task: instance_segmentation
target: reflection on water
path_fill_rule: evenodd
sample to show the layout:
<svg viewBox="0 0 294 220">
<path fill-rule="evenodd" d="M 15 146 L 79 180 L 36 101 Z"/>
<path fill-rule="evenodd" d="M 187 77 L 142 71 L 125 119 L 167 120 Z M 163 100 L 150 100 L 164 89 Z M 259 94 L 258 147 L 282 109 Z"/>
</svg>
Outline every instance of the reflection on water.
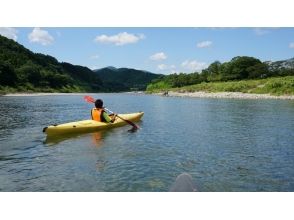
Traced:
<svg viewBox="0 0 294 220">
<path fill-rule="evenodd" d="M 100 147 L 102 144 L 102 132 L 96 132 L 92 133 L 93 146 L 94 144 L 96 147 Z"/>
<path fill-rule="evenodd" d="M 64 140 L 76 139 L 80 138 L 84 136 L 91 138 L 92 142 L 93 145 L 97 147 L 101 146 L 103 142 L 103 137 L 106 135 L 107 131 L 98 131 L 94 132 L 74 133 L 58 135 L 46 136 L 44 143 L 45 144 L 49 146 L 54 146 L 61 142 L 66 141 Z"/>
<path fill-rule="evenodd" d="M 41 129 L 49 125 L 89 119 L 91 106 L 83 101 L 83 95 L 62 96 L 16 97 L 0 97 L 0 191 L 167 191 L 180 173 L 190 173 L 199 191 L 294 191 L 294 133 L 294 102 L 283 100 L 238 100 L 185 98 L 127 94 L 94 94 L 93 96 L 105 100 L 110 108 L 122 113 L 141 111 L 145 112 L 143 119 L 138 124 L 141 129 L 134 133 L 128 132 L 130 125 L 109 130 L 90 133 L 67 135 L 48 139 Z"/>
</svg>

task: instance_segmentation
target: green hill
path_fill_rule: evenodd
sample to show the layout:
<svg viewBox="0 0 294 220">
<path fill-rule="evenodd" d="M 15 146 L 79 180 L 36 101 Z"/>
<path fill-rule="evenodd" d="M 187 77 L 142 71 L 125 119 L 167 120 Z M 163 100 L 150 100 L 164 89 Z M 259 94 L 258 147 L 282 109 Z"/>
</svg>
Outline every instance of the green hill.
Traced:
<svg viewBox="0 0 294 220">
<path fill-rule="evenodd" d="M 158 78 L 163 76 L 159 74 L 155 74 L 145 71 L 127 68 L 106 67 L 101 69 L 95 70 L 94 71 L 99 77 L 103 82 L 104 86 L 105 85 L 113 91 L 131 91 L 146 90 L 147 84 L 151 83 L 151 81 Z"/>
<path fill-rule="evenodd" d="M 12 92 L 81 92 L 90 91 L 95 92 L 104 90 L 103 84 L 99 77 L 86 67 L 77 66 L 67 63 L 59 63 L 54 57 L 47 55 L 32 52 L 16 42 L 0 35 L 0 89 L 1 93 Z"/>
</svg>

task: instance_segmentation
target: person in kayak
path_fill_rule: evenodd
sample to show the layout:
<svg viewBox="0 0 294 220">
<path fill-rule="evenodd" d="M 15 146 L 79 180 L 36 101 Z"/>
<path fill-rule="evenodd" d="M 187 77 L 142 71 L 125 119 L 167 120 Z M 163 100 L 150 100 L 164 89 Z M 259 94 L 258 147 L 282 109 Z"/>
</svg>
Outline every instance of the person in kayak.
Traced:
<svg viewBox="0 0 294 220">
<path fill-rule="evenodd" d="M 101 99 L 97 99 L 95 102 L 95 109 L 94 107 L 91 111 L 91 116 L 93 121 L 94 120 L 99 122 L 103 122 L 112 123 L 114 122 L 116 118 L 116 114 L 112 115 L 108 115 L 104 109 L 103 108 L 103 101 Z"/>
</svg>

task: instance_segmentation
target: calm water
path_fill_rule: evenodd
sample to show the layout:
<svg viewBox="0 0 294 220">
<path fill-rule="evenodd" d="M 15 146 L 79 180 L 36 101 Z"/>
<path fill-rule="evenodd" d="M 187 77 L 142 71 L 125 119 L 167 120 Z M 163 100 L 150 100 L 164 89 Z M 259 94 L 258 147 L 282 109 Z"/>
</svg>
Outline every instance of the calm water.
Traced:
<svg viewBox="0 0 294 220">
<path fill-rule="evenodd" d="M 129 126 L 122 127 L 107 131 L 91 133 L 50 140 L 42 133 L 42 128 L 50 124 L 69 122 L 89 118 L 91 105 L 83 101 L 83 95 L 21 97 L 0 97 L 0 191 L 168 191 L 179 173 L 187 172 L 191 175 L 200 191 L 294 191 L 294 102 L 281 100 L 241 100 L 184 98 L 129 94 L 91 94 L 96 98 L 102 98 L 109 109 L 123 113 L 141 111 L 145 112 L 143 120 L 137 124 L 142 128 L 136 133 L 128 133 Z"/>
</svg>

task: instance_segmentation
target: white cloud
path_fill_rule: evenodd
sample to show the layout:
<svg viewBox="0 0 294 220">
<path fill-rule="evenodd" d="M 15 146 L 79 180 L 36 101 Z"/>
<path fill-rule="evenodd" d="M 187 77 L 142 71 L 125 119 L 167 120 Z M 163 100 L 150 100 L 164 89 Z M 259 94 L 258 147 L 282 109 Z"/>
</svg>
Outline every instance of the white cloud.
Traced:
<svg viewBox="0 0 294 220">
<path fill-rule="evenodd" d="M 186 61 L 182 62 L 181 66 L 186 69 L 190 71 L 201 71 L 201 70 L 206 68 L 209 66 L 204 62 L 199 62 L 196 60 L 191 60 L 193 61 L 188 60 L 184 60 Z"/>
<path fill-rule="evenodd" d="M 100 43 L 109 43 L 114 44 L 117 46 L 121 46 L 127 44 L 137 43 L 140 40 L 144 39 L 146 37 L 142 34 L 130 34 L 126 32 L 125 32 L 110 36 L 104 35 L 100 35 L 95 38 L 94 41 Z"/>
<path fill-rule="evenodd" d="M 176 69 L 176 66 L 174 65 L 159 64 L 158 66 L 157 64 L 157 69 L 163 71 L 168 71 L 173 73 L 178 71 L 174 70 Z"/>
<path fill-rule="evenodd" d="M 99 55 L 93 55 L 89 58 L 92 59 L 98 59 L 99 57 Z"/>
<path fill-rule="evenodd" d="M 165 64 L 160 64 L 156 67 L 160 70 L 164 70 L 168 69 L 168 66 Z"/>
<path fill-rule="evenodd" d="M 40 28 L 34 28 L 32 32 L 28 35 L 29 41 L 32 42 L 39 43 L 43 45 L 48 45 L 53 43 L 54 39 L 47 31 L 43 30 Z"/>
<path fill-rule="evenodd" d="M 292 42 L 289 44 L 289 48 L 294 48 L 294 42 Z"/>
<path fill-rule="evenodd" d="M 179 71 L 176 70 L 176 66 L 174 65 L 159 64 L 158 66 L 157 64 L 157 68 L 158 70 L 170 73 L 175 73 Z"/>
<path fill-rule="evenodd" d="M 174 69 L 177 67 L 174 65 L 168 65 L 164 64 L 160 64 L 156 67 L 160 70 L 169 70 Z"/>
<path fill-rule="evenodd" d="M 167 57 L 163 52 L 159 52 L 157 53 L 156 53 L 150 56 L 150 59 L 156 61 L 164 60 L 168 58 Z"/>
<path fill-rule="evenodd" d="M 213 44 L 212 43 L 211 41 L 203 41 L 198 43 L 197 44 L 198 49 L 199 48 L 204 48 L 209 47 Z"/>
<path fill-rule="evenodd" d="M 0 35 L 1 35 L 8 38 L 13 40 L 16 41 L 17 39 L 17 32 L 18 32 L 15 28 L 5 27 L 0 27 Z"/>
</svg>

